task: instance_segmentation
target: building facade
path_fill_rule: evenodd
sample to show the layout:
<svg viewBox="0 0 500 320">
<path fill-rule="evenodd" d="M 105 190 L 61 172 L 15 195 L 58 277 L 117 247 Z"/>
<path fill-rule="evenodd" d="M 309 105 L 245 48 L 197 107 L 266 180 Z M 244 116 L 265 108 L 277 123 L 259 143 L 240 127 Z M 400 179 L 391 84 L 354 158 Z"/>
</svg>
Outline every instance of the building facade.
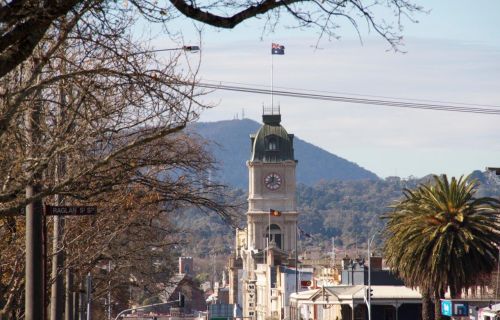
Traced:
<svg viewBox="0 0 500 320">
<path fill-rule="evenodd" d="M 300 278 L 297 268 L 297 220 L 298 216 L 296 200 L 296 171 L 297 161 L 294 156 L 293 135 L 288 133 L 281 124 L 281 116 L 278 111 L 270 109 L 263 112 L 263 124 L 257 133 L 250 135 L 251 149 L 250 158 L 247 162 L 249 178 L 247 222 L 246 228 L 237 230 L 236 235 L 235 252 L 228 264 L 230 289 L 229 301 L 240 306 L 242 310 L 242 316 L 258 320 L 287 318 L 288 306 L 288 297 L 291 292 L 298 292 L 300 279 L 311 279 L 312 272 L 302 273 Z"/>
</svg>

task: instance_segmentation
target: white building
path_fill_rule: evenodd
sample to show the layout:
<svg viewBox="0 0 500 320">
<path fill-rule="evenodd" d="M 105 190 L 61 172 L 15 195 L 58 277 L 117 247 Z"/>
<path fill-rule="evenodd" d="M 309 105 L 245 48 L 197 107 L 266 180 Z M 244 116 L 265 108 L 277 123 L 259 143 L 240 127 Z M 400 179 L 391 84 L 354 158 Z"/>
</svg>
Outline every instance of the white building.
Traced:
<svg viewBox="0 0 500 320">
<path fill-rule="evenodd" d="M 332 320 L 336 319 L 349 320 L 368 320 L 366 300 L 367 286 L 363 285 L 339 285 L 337 286 L 329 286 L 292 294 L 290 298 L 290 319 L 295 320 L 303 319 L 306 320 Z M 371 315 L 373 320 L 381 320 L 385 319 L 400 320 L 417 320 L 421 319 L 421 295 L 418 291 L 402 286 L 390 286 L 377 285 L 371 286 L 372 290 L 371 305 Z"/>
<path fill-rule="evenodd" d="M 230 292 L 229 303 L 237 303 L 242 307 L 243 316 L 259 320 L 288 318 L 288 298 L 290 293 L 308 288 L 300 288 L 301 281 L 312 280 L 312 270 L 296 270 L 297 252 L 297 221 L 298 215 L 295 196 L 296 190 L 296 170 L 297 161 L 294 156 L 293 135 L 288 133 L 281 124 L 281 115 L 273 110 L 264 110 L 263 124 L 257 133 L 251 135 L 251 155 L 247 164 L 249 175 L 249 183 L 247 227 L 236 232 L 236 252 L 229 262 L 229 276 Z"/>
</svg>

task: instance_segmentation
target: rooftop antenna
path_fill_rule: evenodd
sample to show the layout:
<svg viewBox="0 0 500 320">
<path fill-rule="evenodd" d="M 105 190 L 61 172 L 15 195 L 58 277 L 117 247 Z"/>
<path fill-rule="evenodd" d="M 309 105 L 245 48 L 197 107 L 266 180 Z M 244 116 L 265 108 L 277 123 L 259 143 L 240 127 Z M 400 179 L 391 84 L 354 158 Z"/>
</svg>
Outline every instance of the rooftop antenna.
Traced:
<svg viewBox="0 0 500 320">
<path fill-rule="evenodd" d="M 333 265 L 335 265 L 336 256 L 335 251 L 335 237 L 332 237 L 332 255 Z"/>
<path fill-rule="evenodd" d="M 213 268 L 212 273 L 212 288 L 215 288 L 217 280 L 216 269 L 216 264 L 215 262 L 216 254 L 214 253 L 213 252 L 211 257 L 212 259 L 212 264 Z"/>
<path fill-rule="evenodd" d="M 357 243 L 357 236 L 356 234 L 355 241 L 355 250 L 356 256 L 359 256 L 358 248 Z"/>
</svg>

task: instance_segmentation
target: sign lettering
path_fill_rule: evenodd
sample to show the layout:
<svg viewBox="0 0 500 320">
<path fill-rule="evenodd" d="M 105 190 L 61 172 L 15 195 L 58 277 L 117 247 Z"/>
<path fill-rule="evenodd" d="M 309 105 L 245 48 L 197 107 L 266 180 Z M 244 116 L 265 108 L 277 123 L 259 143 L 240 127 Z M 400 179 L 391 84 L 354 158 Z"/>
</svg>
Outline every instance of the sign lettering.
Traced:
<svg viewBox="0 0 500 320">
<path fill-rule="evenodd" d="M 97 214 L 97 207 L 95 206 L 54 206 L 46 205 L 45 208 L 46 215 L 56 215 L 60 216 L 61 215 L 68 216 L 74 215 L 72 216 L 89 215 L 93 215 Z"/>
</svg>

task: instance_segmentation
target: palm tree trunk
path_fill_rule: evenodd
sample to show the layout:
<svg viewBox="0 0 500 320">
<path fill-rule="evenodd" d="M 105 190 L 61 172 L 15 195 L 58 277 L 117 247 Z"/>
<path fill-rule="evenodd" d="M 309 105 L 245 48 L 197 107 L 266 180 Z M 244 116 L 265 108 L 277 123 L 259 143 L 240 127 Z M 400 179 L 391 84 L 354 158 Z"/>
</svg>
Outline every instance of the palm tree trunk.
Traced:
<svg viewBox="0 0 500 320">
<path fill-rule="evenodd" d="M 422 320 L 434 320 L 434 315 L 432 305 L 431 294 L 429 290 L 427 289 L 423 289 L 422 292 Z"/>
<path fill-rule="evenodd" d="M 434 310 L 435 320 L 442 320 L 446 319 L 442 316 L 441 311 L 441 304 L 440 299 L 444 297 L 444 293 L 441 293 L 440 290 L 435 290 L 434 295 Z"/>
</svg>

